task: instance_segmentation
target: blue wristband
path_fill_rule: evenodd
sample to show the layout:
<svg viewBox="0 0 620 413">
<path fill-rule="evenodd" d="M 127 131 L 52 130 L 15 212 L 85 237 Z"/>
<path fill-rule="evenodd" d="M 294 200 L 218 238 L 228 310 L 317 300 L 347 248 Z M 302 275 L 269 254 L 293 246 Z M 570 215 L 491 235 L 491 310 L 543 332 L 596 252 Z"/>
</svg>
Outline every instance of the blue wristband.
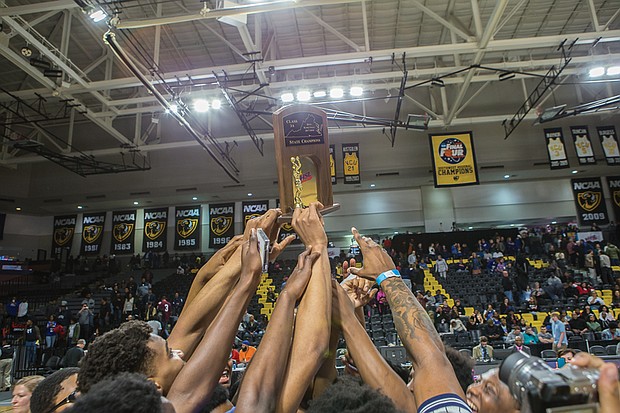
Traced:
<svg viewBox="0 0 620 413">
<path fill-rule="evenodd" d="M 393 270 L 389 270 L 382 273 L 376 278 L 376 283 L 380 286 L 383 281 L 388 278 L 394 277 L 398 277 L 400 278 L 401 276 L 398 270 L 394 269 Z"/>
</svg>

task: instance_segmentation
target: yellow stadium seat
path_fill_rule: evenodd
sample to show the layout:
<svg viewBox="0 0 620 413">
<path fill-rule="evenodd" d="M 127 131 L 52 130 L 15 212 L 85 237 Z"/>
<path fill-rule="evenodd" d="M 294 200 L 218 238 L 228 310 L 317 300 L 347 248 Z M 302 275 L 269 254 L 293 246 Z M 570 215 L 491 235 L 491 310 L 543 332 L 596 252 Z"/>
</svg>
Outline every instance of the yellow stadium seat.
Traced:
<svg viewBox="0 0 620 413">
<path fill-rule="evenodd" d="M 466 316 L 470 316 L 474 314 L 474 310 L 475 311 L 473 307 L 465 307 L 465 314 Z"/>
<path fill-rule="evenodd" d="M 263 308 L 270 309 L 273 307 L 273 303 L 269 302 L 267 302 L 263 304 Z"/>
</svg>

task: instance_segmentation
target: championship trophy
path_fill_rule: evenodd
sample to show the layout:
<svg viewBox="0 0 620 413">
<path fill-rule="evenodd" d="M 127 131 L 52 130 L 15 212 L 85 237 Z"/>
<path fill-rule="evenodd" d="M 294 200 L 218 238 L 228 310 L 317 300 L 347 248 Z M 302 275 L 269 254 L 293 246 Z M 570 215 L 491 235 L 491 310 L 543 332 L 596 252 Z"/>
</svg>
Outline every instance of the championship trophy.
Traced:
<svg viewBox="0 0 620 413">
<path fill-rule="evenodd" d="M 280 207 L 283 213 L 279 220 L 283 222 L 290 222 L 295 208 L 304 208 L 317 201 L 321 202 L 324 206 L 319 212 L 323 215 L 339 209 L 340 205 L 333 203 L 327 124 L 327 118 L 324 111 L 309 105 L 290 105 L 280 109 L 273 114 L 275 151 L 279 183 Z"/>
</svg>

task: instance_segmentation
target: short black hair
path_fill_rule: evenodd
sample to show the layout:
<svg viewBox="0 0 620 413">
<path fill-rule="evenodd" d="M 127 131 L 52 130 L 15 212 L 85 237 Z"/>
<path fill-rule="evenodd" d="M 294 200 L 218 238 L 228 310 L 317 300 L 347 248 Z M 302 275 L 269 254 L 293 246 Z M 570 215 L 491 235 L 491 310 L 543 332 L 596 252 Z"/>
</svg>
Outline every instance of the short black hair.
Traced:
<svg viewBox="0 0 620 413">
<path fill-rule="evenodd" d="M 473 374 L 474 360 L 469 356 L 449 346 L 445 346 L 445 352 L 449 362 L 452 366 L 457 379 L 464 392 L 466 392 L 469 385 L 473 384 Z"/>
<path fill-rule="evenodd" d="M 30 411 L 33 413 L 49 413 L 54 406 L 55 398 L 61 390 L 61 383 L 66 379 L 73 375 L 78 374 L 80 368 L 70 367 L 59 370 L 49 376 L 39 383 L 32 393 L 30 401 Z"/>
<path fill-rule="evenodd" d="M 337 381 L 330 386 L 316 399 L 311 402 L 307 412 L 310 413 L 364 413 L 374 411 L 380 411 L 383 413 L 399 413 L 394 404 L 390 399 L 356 379 L 348 376 L 340 376 Z"/>
<path fill-rule="evenodd" d="M 206 404 L 202 408 L 201 413 L 209 413 L 216 408 L 227 401 L 229 398 L 229 394 L 228 389 L 219 384 L 215 388 L 210 398 Z"/>
<path fill-rule="evenodd" d="M 106 333 L 90 344 L 88 352 L 81 362 L 81 367 L 78 377 L 78 384 L 81 393 L 87 393 L 94 384 L 123 372 L 140 373 L 149 376 L 154 372 L 152 362 L 154 354 L 151 349 L 147 346 L 152 330 L 146 322 L 134 320 L 123 323 L 120 327 Z"/>
<path fill-rule="evenodd" d="M 162 413 L 162 398 L 154 383 L 146 379 L 144 375 L 133 373 L 122 373 L 114 377 L 110 377 L 92 386 L 88 394 L 83 395 L 79 397 L 71 409 L 71 413 L 105 413 L 109 412 L 122 413 Z"/>
</svg>

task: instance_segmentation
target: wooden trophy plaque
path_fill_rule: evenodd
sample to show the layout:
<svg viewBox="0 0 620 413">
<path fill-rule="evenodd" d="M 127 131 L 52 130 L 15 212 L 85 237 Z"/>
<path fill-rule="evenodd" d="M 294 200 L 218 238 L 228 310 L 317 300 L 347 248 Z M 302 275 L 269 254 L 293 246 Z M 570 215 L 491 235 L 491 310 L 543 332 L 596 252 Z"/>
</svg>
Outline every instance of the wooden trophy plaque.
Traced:
<svg viewBox="0 0 620 413">
<path fill-rule="evenodd" d="M 308 206 L 313 202 L 320 201 L 324 207 L 320 212 L 324 215 L 339 208 L 339 204 L 334 204 L 330 171 L 330 164 L 327 119 L 325 112 L 310 105 L 290 105 L 280 109 L 273 114 L 275 150 L 279 182 L 280 206 L 283 213 L 279 221 L 290 222 L 294 209 L 298 207 L 303 208 Z"/>
</svg>

